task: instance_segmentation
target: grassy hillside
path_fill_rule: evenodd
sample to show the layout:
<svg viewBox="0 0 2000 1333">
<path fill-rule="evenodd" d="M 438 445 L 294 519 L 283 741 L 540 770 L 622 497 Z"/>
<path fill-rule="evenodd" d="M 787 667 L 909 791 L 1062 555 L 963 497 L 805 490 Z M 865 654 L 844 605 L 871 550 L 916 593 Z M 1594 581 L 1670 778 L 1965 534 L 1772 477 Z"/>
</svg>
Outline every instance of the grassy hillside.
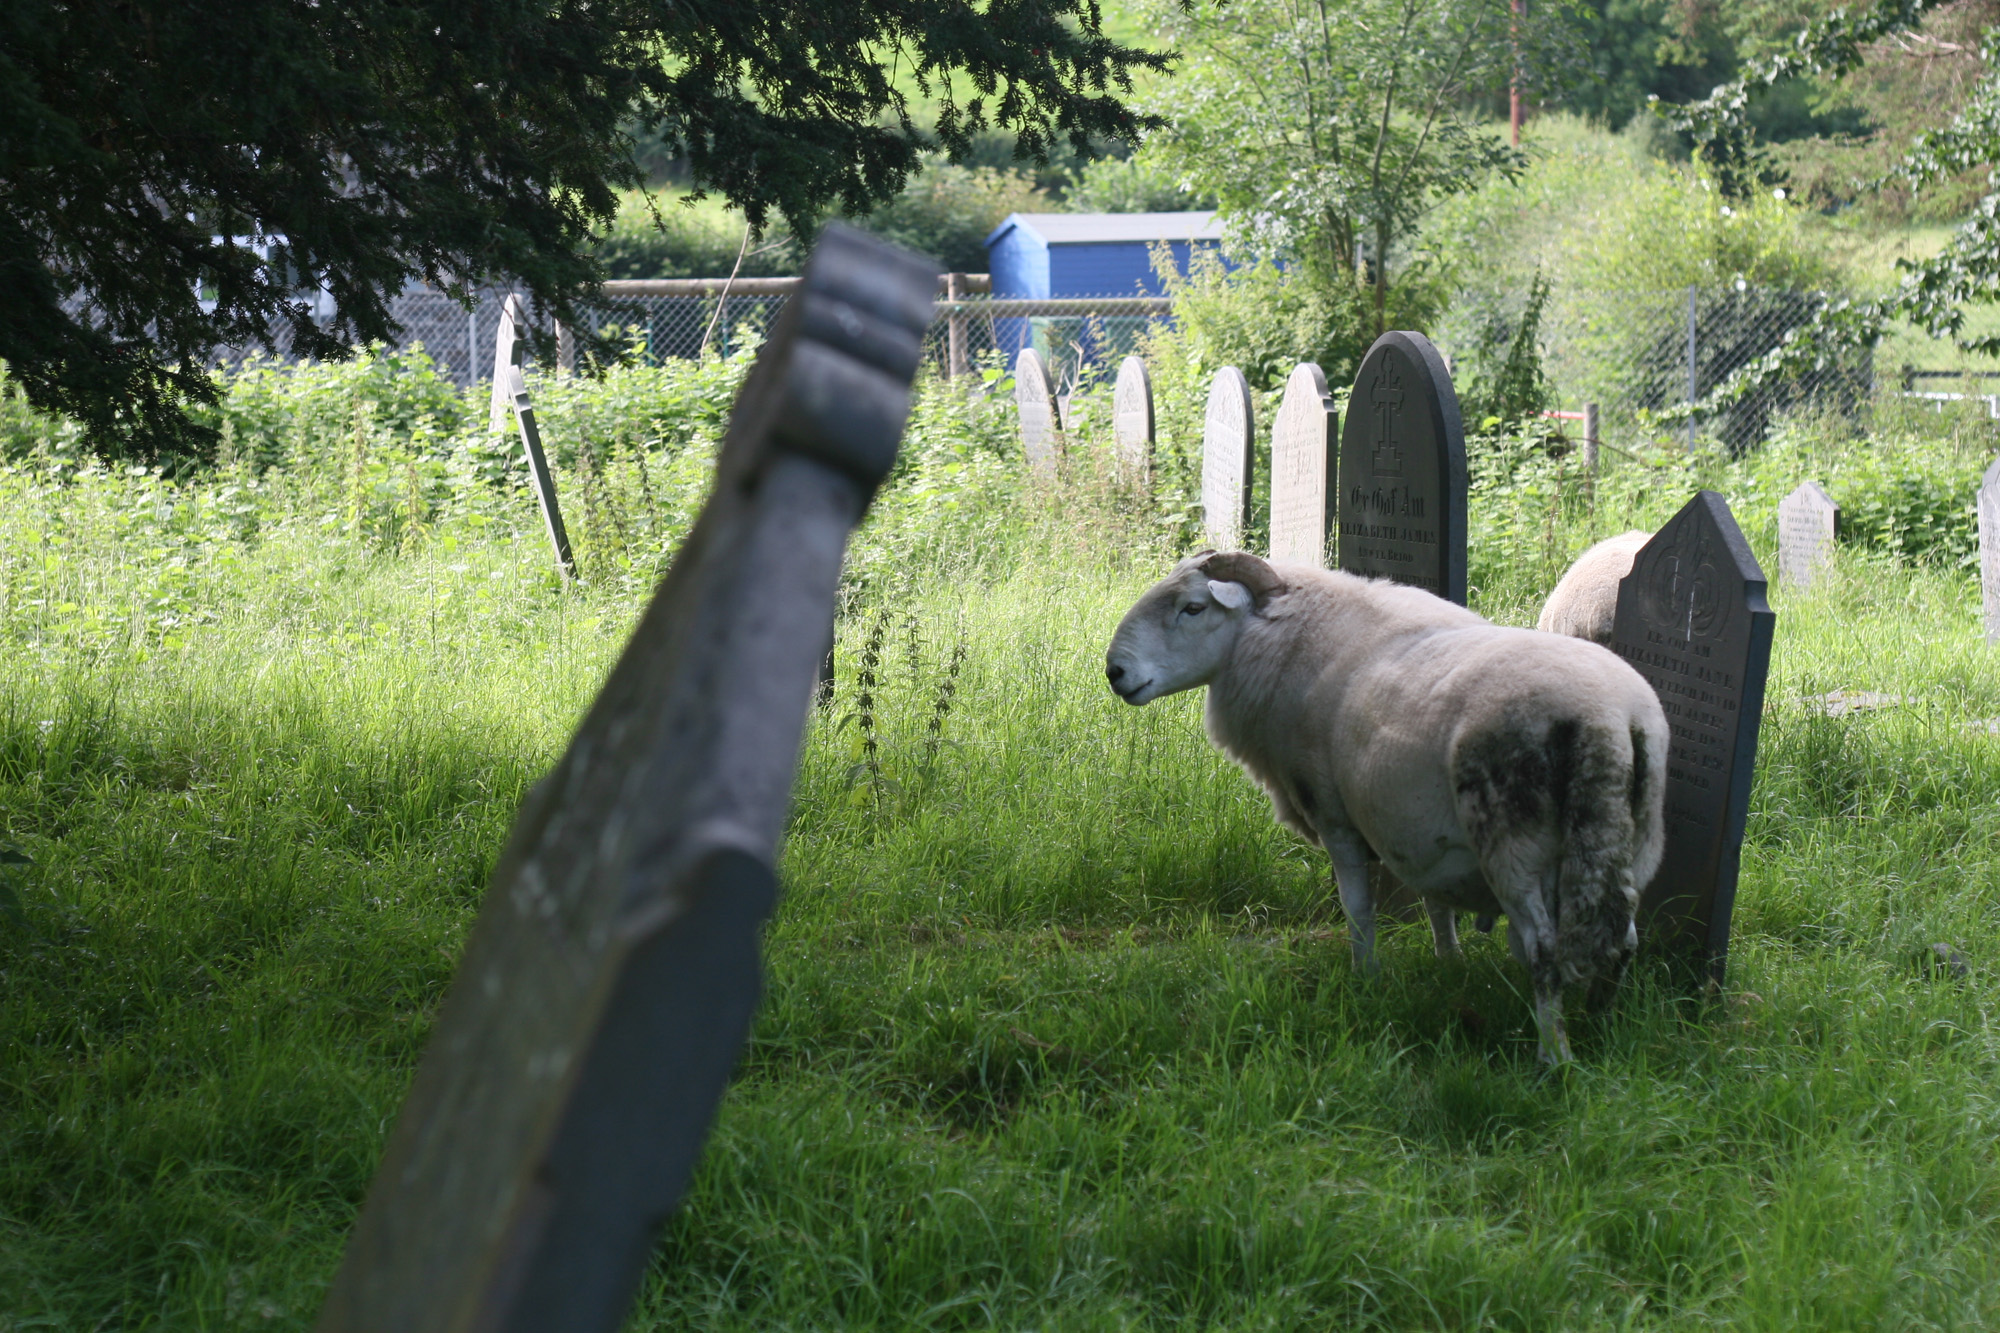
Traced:
<svg viewBox="0 0 2000 1333">
<path fill-rule="evenodd" d="M 787 895 L 767 940 L 771 991 L 688 1203 L 668 1232 L 632 1328 L 1980 1328 L 2000 1319 L 2000 1168 L 1992 1126 L 2000 1040 L 1991 1001 L 2000 942 L 2000 672 L 1979 634 L 1957 497 L 1990 445 L 1976 422 L 1957 441 L 1908 433 L 1877 448 L 1804 432 L 1742 466 L 1629 464 L 1605 477 L 1594 513 L 1560 460 L 1484 445 L 1474 506 L 1474 580 L 1489 614 L 1524 623 L 1568 556 L 1594 535 L 1661 519 L 1702 480 L 1724 487 L 1767 558 L 1774 498 L 1808 472 L 1864 516 L 1823 587 L 1775 597 L 1779 626 L 1727 993 L 1706 1001 L 1645 966 L 1608 1016 L 1575 1021 L 1579 1065 L 1554 1079 L 1537 1068 L 1523 977 L 1496 940 L 1474 935 L 1463 963 L 1435 962 L 1421 927 L 1391 929 L 1379 981 L 1354 976 L 1323 857 L 1271 823 L 1265 802 L 1200 736 L 1196 695 L 1131 710 L 1104 689 L 1100 654 L 1118 614 L 1172 557 L 1180 529 L 1103 480 L 1092 434 L 1053 487 L 1024 484 L 1003 407 L 926 394 L 899 474 L 855 548 L 835 702 L 809 728 L 783 869 Z M 698 497 L 735 364 L 632 373 L 599 390 L 541 385 L 588 578 L 578 590 L 555 585 L 526 494 L 445 400 L 399 427 L 392 382 L 331 368 L 242 390 L 238 463 L 187 486 L 66 465 L 46 434 L 0 471 L 0 835 L 33 864 L 0 867 L 0 1328 L 304 1328 L 311 1320 L 520 795 L 560 750 Z M 856 782 L 855 680 L 874 639 L 881 783 Z M 1897 695 L 1899 707 L 1835 718 L 1812 701 L 1836 688 Z M 1963 981 L 1921 965 L 1935 941 L 1971 960 Z"/>
</svg>

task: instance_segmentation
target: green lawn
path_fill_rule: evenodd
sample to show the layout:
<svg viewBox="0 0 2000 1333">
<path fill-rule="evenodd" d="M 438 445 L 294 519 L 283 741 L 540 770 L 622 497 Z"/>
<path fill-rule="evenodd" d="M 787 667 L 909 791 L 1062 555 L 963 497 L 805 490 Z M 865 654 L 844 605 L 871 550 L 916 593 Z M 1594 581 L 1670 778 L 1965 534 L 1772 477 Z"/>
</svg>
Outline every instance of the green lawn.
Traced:
<svg viewBox="0 0 2000 1333">
<path fill-rule="evenodd" d="M 1986 1328 L 2000 1320 L 2000 1029 L 1992 1002 L 2000 942 L 2000 735 L 2000 682 L 1967 578 L 1854 550 L 1813 596 L 1783 597 L 1728 994 L 1705 1002 L 1644 967 L 1608 1017 L 1574 1022 L 1579 1064 L 1563 1077 L 1540 1072 L 1522 975 L 1496 940 L 1474 935 L 1463 963 L 1435 962 L 1422 926 L 1390 930 L 1379 981 L 1354 976 L 1323 857 L 1273 825 L 1261 796 L 1201 738 L 1198 696 L 1127 709 L 1103 687 L 1101 651 L 1124 604 L 1164 567 L 1157 542 L 1105 535 L 1083 488 L 1009 501 L 1025 518 L 1006 557 L 872 585 L 843 623 L 840 698 L 810 729 L 783 871 L 788 895 L 768 936 L 769 998 L 690 1199 L 668 1234 L 633 1328 Z M 51 485 L 31 468 L 0 472 L 0 837 L 34 861 L 8 871 L 19 909 L 0 918 L 0 1329 L 306 1327 L 317 1307 L 517 801 L 561 747 L 640 605 L 630 589 L 557 590 L 524 511 L 520 523 L 440 524 L 424 543 L 367 544 L 324 497 L 106 475 Z M 877 633 L 879 783 L 850 781 L 862 738 L 850 704 L 863 653 Z M 1902 707 L 1831 719 L 1801 700 L 1840 687 L 1903 695 Z M 1488 609 L 1522 621 L 1551 575 L 1538 565 Z M 1964 951 L 1971 978 L 1935 977 L 1915 961 L 1935 941 Z"/>
</svg>

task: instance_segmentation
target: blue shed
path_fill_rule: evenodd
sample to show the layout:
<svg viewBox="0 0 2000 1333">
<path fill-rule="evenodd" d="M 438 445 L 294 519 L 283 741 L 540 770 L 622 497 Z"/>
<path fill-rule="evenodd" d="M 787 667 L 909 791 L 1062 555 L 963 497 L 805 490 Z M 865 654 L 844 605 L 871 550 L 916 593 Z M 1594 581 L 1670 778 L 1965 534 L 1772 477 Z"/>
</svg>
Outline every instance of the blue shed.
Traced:
<svg viewBox="0 0 2000 1333">
<path fill-rule="evenodd" d="M 1111 214 L 1013 213 L 985 239 L 994 296 L 1044 299 L 1086 296 L 1163 295 L 1151 265 L 1150 247 L 1163 242 L 1170 247 L 1177 267 L 1185 274 L 1193 245 L 1218 246 L 1223 233 L 1213 211 Z"/>
<path fill-rule="evenodd" d="M 1177 269 L 1185 275 L 1194 246 L 1219 248 L 1223 231 L 1212 211 L 1121 214 L 1013 213 L 986 238 L 992 294 L 998 300 L 1059 300 L 1092 297 L 1163 296 L 1165 291 L 1152 266 L 1152 249 L 1161 243 L 1168 246 Z M 1034 346 L 1062 380 L 1072 362 L 1102 363 L 1132 350 L 1149 316 L 1127 313 L 1089 318 L 1074 312 L 1042 311 L 992 320 L 994 344 L 1010 357 L 1021 347 Z"/>
</svg>

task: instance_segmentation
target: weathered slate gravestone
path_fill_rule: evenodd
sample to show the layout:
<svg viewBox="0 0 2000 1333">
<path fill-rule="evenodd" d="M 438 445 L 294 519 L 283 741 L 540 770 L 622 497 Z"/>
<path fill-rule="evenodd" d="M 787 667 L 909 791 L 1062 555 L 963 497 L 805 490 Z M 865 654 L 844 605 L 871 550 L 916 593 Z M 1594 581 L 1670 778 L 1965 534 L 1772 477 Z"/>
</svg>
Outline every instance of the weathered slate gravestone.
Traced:
<svg viewBox="0 0 2000 1333">
<path fill-rule="evenodd" d="M 1206 540 L 1218 550 L 1238 550 L 1249 522 L 1253 466 L 1254 408 L 1247 380 L 1237 367 L 1224 367 L 1213 377 L 1207 398 L 1204 427 L 1201 499 Z"/>
<path fill-rule="evenodd" d="M 1466 524 L 1467 478 L 1462 421 L 1450 374 L 1436 348 L 1420 334 L 1392 330 L 1375 341 L 1357 373 L 1342 433 L 1338 473 L 1339 569 L 1352 572 L 1416 585 L 1462 605 L 1466 600 Z"/>
<path fill-rule="evenodd" d="M 1016 406 L 1024 453 L 1032 471 L 1046 473 L 1054 469 L 1058 433 L 1062 427 L 1048 370 L 1040 355 L 1033 348 L 1024 348 L 1017 356 L 1014 371 Z"/>
<path fill-rule="evenodd" d="M 1611 647 L 1653 686 L 1665 710 L 1670 733 L 1665 800 L 1666 848 L 1660 869 L 1641 895 L 1640 938 L 1700 957 L 1718 981 L 1724 968 L 1775 620 L 1766 602 L 1766 579 L 1721 495 L 1702 490 L 1640 550 L 1619 589 Z"/>
<path fill-rule="evenodd" d="M 1839 508 L 1817 483 L 1807 480 L 1782 500 L 1778 507 L 1779 547 L 1779 570 L 1781 582 L 1802 590 L 1809 588 L 1817 572 L 1832 560 L 1838 530 Z"/>
<path fill-rule="evenodd" d="M 1325 567 L 1328 539 L 1335 507 L 1332 489 L 1337 471 L 1336 442 L 1338 423 L 1321 369 L 1316 364 L 1300 363 L 1291 374 L 1273 428 L 1270 497 L 1270 557 L 1275 560 Z"/>
<path fill-rule="evenodd" d="M 560 763 L 526 798 L 317 1325 L 322 1333 L 609 1332 L 620 1327 L 653 1248 L 654 1231 L 681 1196 L 759 997 L 758 929 L 775 901 L 774 860 L 847 537 L 894 458 L 936 286 L 936 268 L 838 225 L 828 228 L 737 400 L 709 502 Z"/>
<path fill-rule="evenodd" d="M 492 404 L 489 427 L 495 434 L 506 431 L 507 414 L 510 410 L 521 436 L 531 478 L 560 572 L 566 580 L 575 577 L 575 565 L 553 478 L 525 384 L 522 363 L 526 345 L 517 332 L 525 320 L 524 308 L 518 294 L 510 294 L 503 304 L 496 337 Z"/>
<path fill-rule="evenodd" d="M 1123 358 L 1116 381 L 1113 404 L 1114 461 L 1118 474 L 1129 482 L 1144 485 L 1150 478 L 1155 430 L 1154 406 L 1149 374 L 1142 359 L 1134 354 Z"/>
<path fill-rule="evenodd" d="M 2000 643 L 2000 460 L 1986 470 L 1976 496 L 1976 505 L 1983 615 L 1986 637 L 1988 643 Z"/>
</svg>

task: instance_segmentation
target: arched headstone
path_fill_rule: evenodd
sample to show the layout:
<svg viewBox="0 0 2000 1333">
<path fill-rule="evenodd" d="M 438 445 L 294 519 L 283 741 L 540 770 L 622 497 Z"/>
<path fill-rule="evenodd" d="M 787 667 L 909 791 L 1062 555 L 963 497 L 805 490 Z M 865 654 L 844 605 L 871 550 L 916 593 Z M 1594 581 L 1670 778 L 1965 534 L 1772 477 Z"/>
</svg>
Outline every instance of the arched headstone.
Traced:
<svg viewBox="0 0 2000 1333">
<path fill-rule="evenodd" d="M 1033 348 L 1024 348 L 1018 355 L 1014 366 L 1015 394 L 1023 452 L 1032 471 L 1041 472 L 1052 470 L 1055 458 L 1056 436 L 1061 426 L 1055 402 L 1053 386 L 1045 363 Z"/>
<path fill-rule="evenodd" d="M 1150 479 L 1155 429 L 1152 389 L 1145 363 L 1138 356 L 1127 356 L 1122 361 L 1116 381 L 1113 408 L 1114 460 L 1118 473 L 1128 481 L 1144 484 Z"/>
<path fill-rule="evenodd" d="M 1324 567 L 1329 529 L 1334 509 L 1332 490 L 1336 465 L 1335 446 L 1337 419 L 1321 369 L 1316 364 L 1302 363 L 1291 373 L 1273 429 L 1271 474 L 1270 559 Z"/>
<path fill-rule="evenodd" d="M 1779 570 L 1781 582 L 1803 590 L 1809 588 L 1817 571 L 1832 560 L 1838 528 L 1839 508 L 1817 483 L 1807 480 L 1781 501 L 1778 508 L 1779 538 Z"/>
<path fill-rule="evenodd" d="M 1206 540 L 1218 550 L 1239 549 L 1248 524 L 1253 460 L 1254 410 L 1248 382 L 1237 367 L 1224 367 L 1212 379 L 1206 406 L 1203 443 L 1202 499 Z"/>
<path fill-rule="evenodd" d="M 1683 951 L 1697 951 L 1718 979 L 1725 962 L 1775 619 L 1766 602 L 1766 579 L 1721 494 L 1701 491 L 1641 549 L 1619 587 L 1611 647 L 1652 685 L 1663 706 L 1670 732 L 1665 799 L 1665 853 L 1658 872 L 1641 894 L 1640 938 Z"/>
<path fill-rule="evenodd" d="M 1421 334 L 1393 330 L 1377 340 L 1361 363 L 1348 404 L 1339 458 L 1339 569 L 1354 573 L 1387 578 L 1421 587 L 1462 605 L 1466 600 L 1466 524 L 1467 478 L 1462 421 L 1450 374 L 1436 348 Z"/>
</svg>

